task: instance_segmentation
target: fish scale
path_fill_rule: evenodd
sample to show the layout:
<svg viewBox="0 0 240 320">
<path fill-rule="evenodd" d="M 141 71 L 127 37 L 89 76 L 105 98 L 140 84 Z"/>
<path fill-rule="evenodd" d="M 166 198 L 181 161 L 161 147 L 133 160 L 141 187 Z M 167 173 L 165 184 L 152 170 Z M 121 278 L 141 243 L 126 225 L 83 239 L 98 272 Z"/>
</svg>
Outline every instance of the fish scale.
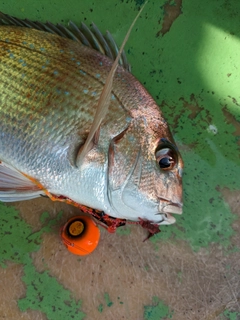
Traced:
<svg viewBox="0 0 240 320">
<path fill-rule="evenodd" d="M 48 140 L 49 149 L 56 150 L 63 148 L 73 136 L 79 137 L 83 131 L 86 135 L 93 120 L 94 112 L 102 87 L 101 83 L 93 77 L 90 76 L 90 80 L 87 72 L 81 73 L 81 78 L 77 75 L 76 68 L 71 59 L 67 69 L 63 65 L 59 65 L 55 57 L 52 62 L 51 53 L 47 58 L 49 62 L 43 71 L 41 67 L 46 61 L 46 57 L 44 53 L 47 49 L 43 50 L 43 46 L 49 46 L 49 41 L 44 37 L 45 41 L 35 41 L 35 31 L 31 40 L 28 34 L 31 30 L 24 31 L 20 30 L 23 35 L 22 40 L 13 45 L 10 37 L 15 35 L 11 31 L 7 43 L 4 44 L 2 59 L 6 59 L 9 65 L 1 64 L 1 71 L 9 70 L 7 76 L 3 79 L 1 101 L 5 100 L 9 96 L 7 105 L 1 103 L 1 114 L 3 118 L 3 122 L 7 126 L 14 123 L 14 127 L 19 127 L 19 123 L 23 121 L 19 119 L 24 119 L 28 128 L 28 141 L 22 140 L 22 144 L 16 143 L 13 154 L 11 144 L 13 136 L 10 137 L 11 142 L 6 139 L 2 141 L 4 152 L 11 160 L 14 165 L 24 172 L 29 171 L 28 164 L 22 163 L 21 159 L 17 159 L 18 164 L 15 164 L 16 154 L 19 154 L 19 149 L 23 148 L 31 151 L 31 155 L 28 159 L 31 163 L 30 170 L 35 172 L 39 170 L 34 165 L 38 156 L 34 151 L 32 146 L 38 144 L 45 147 Z M 14 78 L 16 73 L 18 76 L 24 72 L 24 83 L 18 82 L 12 86 L 10 80 Z M 18 113 L 19 120 L 11 117 L 9 123 L 7 123 L 7 118 L 4 118 L 4 114 L 8 115 L 12 113 Z M 32 56 L 29 56 L 29 49 L 26 49 L 27 44 L 34 42 Z M 117 100 L 113 100 L 111 104 L 115 109 L 119 109 L 119 104 Z M 61 56 L 64 55 L 63 60 L 70 60 L 65 54 L 62 49 L 57 51 Z M 45 167 L 51 166 L 46 158 L 42 160 Z M 52 77 L 54 70 L 58 70 L 57 78 Z M 60 40 L 48 34 L 46 35 L 58 42 Z M 42 135 L 42 139 L 35 142 L 34 139 Z M 16 27 L 18 39 L 22 36 Z M 51 44 L 55 50 L 57 44 L 51 41 Z M 11 89 L 4 91 L 7 83 Z M 42 181 L 41 177 L 35 174 L 35 178 Z M 58 107 L 58 112 L 55 112 L 54 105 Z M 76 141 L 78 147 L 82 140 Z M 85 94 L 81 93 L 85 90 L 89 91 Z M 14 56 L 9 59 L 11 52 Z M 41 91 L 47 92 L 41 95 Z M 27 122 L 30 117 L 31 122 Z M 4 161 L 5 157 L 0 157 Z M 71 49 L 71 57 L 73 53 Z"/>
<path fill-rule="evenodd" d="M 182 192 L 181 175 L 183 164 L 167 124 L 157 105 L 145 89 L 133 75 L 120 66 L 117 68 L 113 81 L 108 111 L 100 126 L 99 134 L 93 147 L 87 154 L 79 167 L 77 165 L 77 157 L 81 147 L 85 142 L 94 119 L 97 106 L 113 61 L 98 52 L 79 43 L 56 35 L 28 28 L 9 26 L 0 26 L 0 158 L 3 163 L 30 177 L 31 181 L 35 181 L 51 194 L 67 198 L 77 203 L 101 210 L 114 217 L 132 220 L 144 219 L 153 223 L 172 223 L 174 220 L 168 212 L 180 213 Z M 174 166 L 167 170 L 161 168 L 157 154 L 160 149 L 166 150 L 166 155 L 159 155 L 168 159 L 174 159 Z"/>
</svg>

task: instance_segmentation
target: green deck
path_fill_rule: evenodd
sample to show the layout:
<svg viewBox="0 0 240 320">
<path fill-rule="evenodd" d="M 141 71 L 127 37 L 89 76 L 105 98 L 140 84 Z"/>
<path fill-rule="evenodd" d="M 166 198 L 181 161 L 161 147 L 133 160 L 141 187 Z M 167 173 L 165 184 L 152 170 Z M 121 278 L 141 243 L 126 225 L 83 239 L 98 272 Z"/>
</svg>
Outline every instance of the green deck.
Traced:
<svg viewBox="0 0 240 320">
<path fill-rule="evenodd" d="M 0 237 L 1 241 L 0 258 L 0 286 L 13 286 L 15 292 L 9 301 L 4 299 L 7 289 L 0 296 L 0 319 L 46 319 L 50 320 L 81 319 L 140 319 L 151 320 L 168 319 L 235 320 L 240 319 L 240 208 L 240 28 L 240 0 L 221 0 L 203 1 L 183 0 L 155 1 L 149 0 L 130 37 L 125 49 L 132 68 L 132 73 L 142 82 L 158 103 L 168 121 L 185 163 L 183 186 L 184 190 L 184 214 L 178 217 L 175 225 L 161 228 L 162 232 L 155 236 L 147 243 L 142 244 L 143 232 L 136 227 L 121 228 L 114 236 L 102 231 L 102 238 L 98 248 L 90 257 L 79 258 L 66 253 L 59 240 L 58 229 L 68 216 L 68 207 L 52 204 L 45 200 L 42 208 L 39 200 L 14 208 L 0 204 Z M 89 25 L 92 21 L 103 31 L 108 29 L 120 45 L 142 1 L 129 1 L 111 0 L 99 1 L 61 0 L 19 1 L 9 0 L 0 2 L 0 11 L 17 17 L 65 24 L 70 20 L 78 24 L 82 21 Z M 58 261 L 54 262 L 47 250 L 57 253 Z M 4 279 L 7 273 L 15 275 L 12 283 Z M 76 273 L 76 280 L 66 280 L 58 268 L 70 279 Z M 89 278 L 89 288 L 84 279 L 86 273 Z M 31 221 L 30 215 L 37 215 L 36 221 Z M 74 282 L 79 281 L 79 290 Z"/>
</svg>

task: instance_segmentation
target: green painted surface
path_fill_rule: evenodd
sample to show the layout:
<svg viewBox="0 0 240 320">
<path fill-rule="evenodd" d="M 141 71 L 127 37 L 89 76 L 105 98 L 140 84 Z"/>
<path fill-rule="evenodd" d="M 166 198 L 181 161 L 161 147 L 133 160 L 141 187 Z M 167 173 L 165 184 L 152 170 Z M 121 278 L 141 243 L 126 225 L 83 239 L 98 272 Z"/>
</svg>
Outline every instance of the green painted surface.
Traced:
<svg viewBox="0 0 240 320">
<path fill-rule="evenodd" d="M 102 313 L 104 311 L 105 307 L 112 307 L 114 303 L 113 302 L 110 298 L 109 294 L 105 292 L 103 296 L 104 300 L 104 303 L 100 303 L 98 306 L 98 308 L 97 308 L 100 313 Z M 119 303 L 122 304 L 121 300 Z"/>
<path fill-rule="evenodd" d="M 224 319 L 231 320 L 238 320 L 240 316 L 240 312 L 232 312 L 228 310 L 224 311 L 220 316 L 222 317 L 222 319 L 226 320 Z"/>
<path fill-rule="evenodd" d="M 98 307 L 98 311 L 101 313 L 102 313 L 104 308 L 103 305 L 104 304 L 100 304 Z"/>
<path fill-rule="evenodd" d="M 1 242 L 0 253 L 0 263 L 2 267 L 5 267 L 5 261 L 9 261 L 17 263 L 29 263 L 29 253 L 39 250 L 41 242 L 41 235 L 45 232 L 53 232 L 52 228 L 60 218 L 62 214 L 60 212 L 55 219 L 49 220 L 46 226 L 42 227 L 40 231 L 32 233 L 31 227 L 22 219 L 20 217 L 18 212 L 12 207 L 7 206 L 0 202 L 0 210 L 1 214 L 0 229 Z"/>
<path fill-rule="evenodd" d="M 45 232 L 53 232 L 51 227 L 55 225 L 61 215 L 58 215 L 56 219 L 50 220 L 47 226 L 42 228 L 39 232 L 33 233 L 30 226 L 22 219 L 20 217 L 17 211 L 12 207 L 5 206 L 4 204 L 0 203 L 1 220 L 0 225 L 0 237 L 1 241 L 0 256 L 0 262 L 2 267 L 6 267 L 6 262 L 8 261 L 24 265 L 24 275 L 22 279 L 26 286 L 26 296 L 18 301 L 18 305 L 21 311 L 25 311 L 29 309 L 35 310 L 39 310 L 46 314 L 48 320 L 63 319 L 74 319 L 81 320 L 86 316 L 81 310 L 81 301 L 77 302 L 72 299 L 71 293 L 58 283 L 56 279 L 50 276 L 47 271 L 41 273 L 37 272 L 34 266 L 30 253 L 39 250 L 41 242 L 41 235 Z"/>
<path fill-rule="evenodd" d="M 107 306 L 110 307 L 113 305 L 113 302 L 112 302 L 108 293 L 104 293 L 104 299 Z"/>
<path fill-rule="evenodd" d="M 184 189 L 184 215 L 178 219 L 177 224 L 166 228 L 152 240 L 167 239 L 173 235 L 177 238 L 188 240 L 194 249 L 207 246 L 212 242 L 216 242 L 226 246 L 230 244 L 230 237 L 234 234 L 231 225 L 235 218 L 222 198 L 220 190 L 225 187 L 235 190 L 240 188 L 240 180 L 235 178 L 240 176 L 239 145 L 239 115 L 237 103 L 233 98 L 239 102 L 239 92 L 240 80 L 235 64 L 237 60 L 236 53 L 240 49 L 239 32 L 238 26 L 230 21 L 230 16 L 240 9 L 240 5 L 235 2 L 230 5 L 225 17 L 215 15 L 226 2 L 222 1 L 201 2 L 197 7 L 198 15 L 194 15 L 196 4 L 190 1 L 183 1 L 182 11 L 190 14 L 181 16 L 175 22 L 170 32 L 161 38 L 161 55 L 158 68 L 154 69 L 150 79 L 153 83 L 159 80 L 158 87 L 158 92 L 153 89 L 170 123 L 174 128 L 174 133 L 182 153 L 185 163 L 185 170 L 183 183 Z M 229 121 L 232 117 L 236 121 Z M 186 146 L 181 149 L 182 143 Z M 217 127 L 217 132 L 213 129 Z"/>
<path fill-rule="evenodd" d="M 130 234 L 131 232 L 131 228 L 128 226 L 125 226 L 118 228 L 116 232 L 118 235 L 124 235 L 126 236 Z"/>
<path fill-rule="evenodd" d="M 160 301 L 158 297 L 153 297 L 152 300 L 152 305 L 148 306 L 144 306 L 144 320 L 153 320 L 170 319 L 172 318 L 172 314 L 173 314 L 165 304 L 161 301 Z"/>
<path fill-rule="evenodd" d="M 237 219 L 223 198 L 222 191 L 225 187 L 232 191 L 240 189 L 240 161 L 239 157 L 240 135 L 239 122 L 240 90 L 239 66 L 240 38 L 239 20 L 240 10 L 240 2 L 223 0 L 213 1 L 198 1 L 182 0 L 181 13 L 172 24 L 169 31 L 163 35 L 161 29 L 166 11 L 164 5 L 167 1 L 149 1 L 142 16 L 138 21 L 126 46 L 126 52 L 131 63 L 133 73 L 146 87 L 159 104 L 171 127 L 184 159 L 185 167 L 183 184 L 184 190 L 184 212 L 175 225 L 162 227 L 162 232 L 151 239 L 156 249 L 160 250 L 162 241 L 171 241 L 176 244 L 179 239 L 187 241 L 195 252 L 214 243 L 224 246 L 227 253 L 239 252 L 239 245 L 228 250 L 234 232 L 231 224 Z M 80 304 L 70 299 L 69 293 L 46 272 L 39 274 L 33 267 L 30 253 L 39 250 L 42 232 L 52 232 L 52 226 L 57 222 L 50 219 L 48 212 L 44 212 L 41 217 L 41 223 L 47 223 L 46 227 L 38 232 L 32 233 L 30 226 L 23 221 L 15 210 L 0 204 L 1 221 L 0 226 L 1 247 L 0 252 L 0 264 L 5 267 L 8 260 L 23 265 L 25 274 L 23 280 L 26 285 L 26 297 L 19 301 L 19 306 L 23 311 L 29 308 L 42 311 L 51 319 L 56 319 L 53 306 L 64 309 L 65 319 L 75 310 L 78 314 L 78 320 L 83 318 Z M 144 1 L 140 0 L 130 1 L 109 0 L 94 2 L 73 0 L 70 4 L 64 0 L 52 1 L 44 0 L 33 2 L 29 0 L 19 1 L 10 0 L 0 3 L 0 10 L 14 16 L 36 20 L 66 23 L 70 19 L 76 23 L 83 21 L 89 25 L 93 20 L 103 30 L 109 29 L 120 44 L 129 26 L 136 14 L 138 8 Z M 144 306 L 144 319 L 162 319 L 172 315 L 167 306 L 155 297 L 151 306 Z M 52 286 L 55 300 L 40 300 L 46 285 Z M 227 319 L 236 320 L 240 314 L 236 312 L 225 311 L 222 315 Z M 98 304 L 98 311 L 103 313 L 105 305 L 112 306 L 112 302 L 106 292 L 105 304 Z M 128 236 L 131 232 L 129 227 L 118 229 L 117 236 Z M 180 271 L 178 277 L 181 284 L 183 277 Z M 169 1 L 170 5 L 176 6 L 175 1 Z M 150 267 L 146 264 L 146 273 Z"/>
<path fill-rule="evenodd" d="M 26 297 L 18 301 L 18 305 L 21 311 L 25 311 L 29 309 L 38 310 L 46 314 L 48 320 L 63 319 L 73 319 L 80 320 L 85 318 L 85 314 L 81 310 L 81 301 L 77 302 L 72 299 L 71 294 L 68 290 L 64 289 L 63 286 L 58 283 L 56 279 L 50 276 L 46 271 L 42 273 L 38 273 L 33 266 L 29 262 L 24 268 L 25 275 L 22 279 L 27 287 Z"/>
<path fill-rule="evenodd" d="M 236 67 L 240 47 L 239 36 L 238 19 L 234 19 L 240 11 L 240 4 L 236 1 L 228 3 L 224 0 L 217 1 L 202 1 L 197 4 L 192 1 L 182 1 L 182 14 L 175 20 L 167 34 L 161 35 L 161 23 L 163 23 L 165 10 L 164 5 L 167 1 L 162 1 L 161 5 L 151 1 L 147 4 L 142 17 L 138 20 L 126 47 L 134 75 L 142 82 L 156 99 L 163 110 L 178 143 L 185 162 L 184 182 L 184 215 L 178 219 L 178 223 L 174 226 L 162 228 L 163 232 L 151 240 L 167 239 L 172 236 L 189 241 L 195 250 L 207 246 L 213 241 L 227 246 L 233 233 L 231 225 L 235 218 L 224 201 L 219 190 L 226 187 L 232 190 L 240 190 L 240 180 L 235 178 L 240 176 L 240 162 L 238 157 L 240 136 L 238 128 L 239 120 L 238 106 L 240 102 L 239 91 L 240 81 Z M 63 0 L 51 3 L 42 0 L 41 5 L 27 1 L 12 5 L 11 1 L 1 4 L 1 10 L 20 17 L 27 17 L 31 19 L 48 20 L 65 23 L 70 19 L 77 23 L 84 21 L 88 23 L 93 21 L 103 30 L 110 29 L 119 44 L 123 40 L 125 33 L 136 14 L 136 10 L 142 1 L 126 2 L 105 0 L 104 7 L 99 1 L 91 4 L 87 1 L 75 2 L 70 6 Z"/>
<path fill-rule="evenodd" d="M 40 247 L 41 240 L 40 235 L 42 234 L 38 233 L 32 234 L 30 226 L 25 223 L 20 217 L 18 212 L 12 207 L 7 207 L 0 202 L 0 210 L 1 214 L 0 229 L 1 242 L 0 253 L 0 262 L 2 267 L 6 267 L 5 262 L 10 261 L 16 263 L 30 263 L 31 261 L 29 256 L 29 252 L 37 251 Z"/>
<path fill-rule="evenodd" d="M 40 218 L 40 221 L 43 223 L 47 221 L 50 217 L 49 213 L 47 212 L 43 212 Z"/>
</svg>

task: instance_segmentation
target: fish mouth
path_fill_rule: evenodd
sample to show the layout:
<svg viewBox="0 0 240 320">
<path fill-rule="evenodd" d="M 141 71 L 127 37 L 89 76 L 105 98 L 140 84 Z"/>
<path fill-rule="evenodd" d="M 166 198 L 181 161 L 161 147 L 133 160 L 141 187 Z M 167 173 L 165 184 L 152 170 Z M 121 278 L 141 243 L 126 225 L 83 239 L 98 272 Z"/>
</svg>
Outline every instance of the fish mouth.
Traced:
<svg viewBox="0 0 240 320">
<path fill-rule="evenodd" d="M 176 219 L 171 215 L 174 214 L 182 214 L 182 204 L 178 203 L 173 203 L 169 204 L 160 204 L 159 208 L 161 212 L 156 215 L 161 215 L 162 220 L 157 223 L 160 225 L 168 225 L 172 224 L 176 222 Z"/>
<path fill-rule="evenodd" d="M 164 213 L 171 213 L 178 214 L 182 214 L 182 204 L 173 203 L 163 206 L 161 211 Z"/>
</svg>

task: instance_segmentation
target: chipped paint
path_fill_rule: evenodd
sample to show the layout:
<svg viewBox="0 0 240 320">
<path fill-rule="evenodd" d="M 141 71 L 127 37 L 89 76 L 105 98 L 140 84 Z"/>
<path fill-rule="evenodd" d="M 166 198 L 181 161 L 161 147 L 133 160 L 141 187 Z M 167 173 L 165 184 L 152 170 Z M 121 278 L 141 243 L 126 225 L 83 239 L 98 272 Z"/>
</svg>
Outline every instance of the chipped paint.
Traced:
<svg viewBox="0 0 240 320">
<path fill-rule="evenodd" d="M 116 232 L 118 235 L 129 235 L 131 232 L 131 228 L 128 226 L 123 226 L 119 228 L 118 228 Z"/>
<path fill-rule="evenodd" d="M 111 307 L 113 304 L 113 302 L 112 302 L 108 293 L 104 293 L 104 299 L 107 306 L 107 307 Z"/>
<path fill-rule="evenodd" d="M 81 310 L 81 301 L 76 302 L 72 299 L 71 294 L 68 290 L 64 289 L 61 284 L 58 283 L 56 279 L 50 276 L 47 271 L 42 273 L 38 273 L 34 267 L 30 263 L 23 267 L 25 275 L 22 278 L 22 279 L 26 286 L 26 296 L 18 301 L 18 305 L 21 311 L 25 311 L 29 309 L 36 310 L 41 310 L 47 317 L 47 319 L 72 319 L 81 320 L 85 318 L 85 314 Z"/>
<path fill-rule="evenodd" d="M 69 256 L 59 244 L 60 239 L 49 236 L 58 232 L 57 221 L 51 217 L 58 211 L 44 208 L 39 218 L 42 225 L 34 229 L 21 218 L 16 210 L 0 205 L 1 220 L 0 225 L 1 247 L 0 251 L 1 275 L 5 276 L 5 271 L 15 276 L 8 263 L 23 267 L 24 275 L 19 281 L 26 287 L 23 295 L 17 295 L 18 288 L 14 286 L 14 294 L 6 305 L 0 304 L 0 310 L 12 310 L 12 301 L 23 310 L 11 318 L 42 319 L 57 319 L 53 306 L 63 309 L 64 318 L 76 311 L 81 319 L 83 309 L 89 319 L 98 318 L 100 313 L 107 319 L 124 317 L 128 319 L 163 319 L 167 317 L 174 320 L 197 319 L 212 320 L 218 317 L 222 320 L 235 320 L 239 319 L 240 247 L 240 213 L 239 209 L 240 171 L 240 120 L 239 111 L 240 99 L 239 92 L 240 82 L 238 69 L 239 61 L 239 24 L 240 2 L 222 0 L 210 2 L 206 0 L 200 2 L 181 0 L 164 0 L 160 2 L 149 1 L 130 37 L 126 47 L 127 56 L 132 66 L 133 73 L 144 85 L 157 101 L 168 121 L 185 161 L 184 180 L 184 211 L 182 216 L 178 216 L 176 225 L 161 227 L 162 232 L 147 242 L 142 242 L 146 235 L 136 227 L 128 226 L 119 228 L 116 235 L 109 235 L 103 232 L 102 242 L 94 255 L 80 259 Z M 30 5 L 25 1 L 18 2 L 10 0 L 1 4 L 1 11 L 18 17 L 64 24 L 70 19 L 78 24 L 84 20 L 88 26 L 93 20 L 101 31 L 110 30 L 118 44 L 122 41 L 130 23 L 143 0 L 127 1 L 105 0 L 104 5 L 100 2 L 74 1 L 70 5 L 63 0 L 52 2 L 42 0 Z M 34 201 L 22 205 L 21 214 L 26 218 L 42 208 L 37 208 Z M 53 287 L 54 298 L 48 303 L 43 290 L 45 284 L 48 292 Z M 37 318 L 31 314 L 34 306 L 43 313 Z M 103 297 L 103 292 L 108 293 L 107 299 Z M 35 269 L 37 257 L 39 270 Z M 148 297 L 154 297 L 151 302 Z M 55 254 L 59 260 L 55 261 Z"/>
<path fill-rule="evenodd" d="M 229 310 L 225 310 L 220 316 L 220 319 L 223 320 L 238 320 L 240 316 L 240 312 L 233 312 Z"/>
<path fill-rule="evenodd" d="M 37 272 L 33 264 L 30 254 L 31 253 L 39 250 L 41 243 L 41 235 L 45 232 L 53 232 L 52 227 L 57 223 L 61 216 L 61 214 L 55 219 L 49 220 L 49 214 L 45 211 L 41 216 L 40 221 L 45 223 L 48 219 L 48 224 L 39 231 L 33 233 L 30 226 L 22 219 L 14 208 L 0 203 L 1 220 L 0 225 L 0 237 L 1 241 L 0 258 L 0 263 L 2 267 L 7 267 L 6 263 L 10 261 L 19 264 L 23 264 L 24 275 L 22 279 L 26 286 L 26 295 L 18 301 L 18 305 L 21 311 L 25 311 L 30 309 L 35 310 L 39 310 L 46 314 L 49 319 L 55 319 L 68 318 L 80 320 L 84 319 L 85 315 L 81 310 L 81 301 L 76 302 L 71 296 L 71 293 L 67 290 L 63 288 L 61 284 L 57 282 L 57 280 L 49 275 L 47 271 L 41 273 Z"/>
<path fill-rule="evenodd" d="M 101 304 L 98 306 L 98 310 L 101 314 L 103 311 L 103 307 L 104 309 L 103 304 Z"/>
<path fill-rule="evenodd" d="M 156 320 L 167 319 L 165 318 L 171 319 L 173 314 L 165 304 L 161 301 L 160 301 L 158 297 L 154 296 L 152 299 L 152 305 L 144 306 L 144 320 Z"/>
</svg>

